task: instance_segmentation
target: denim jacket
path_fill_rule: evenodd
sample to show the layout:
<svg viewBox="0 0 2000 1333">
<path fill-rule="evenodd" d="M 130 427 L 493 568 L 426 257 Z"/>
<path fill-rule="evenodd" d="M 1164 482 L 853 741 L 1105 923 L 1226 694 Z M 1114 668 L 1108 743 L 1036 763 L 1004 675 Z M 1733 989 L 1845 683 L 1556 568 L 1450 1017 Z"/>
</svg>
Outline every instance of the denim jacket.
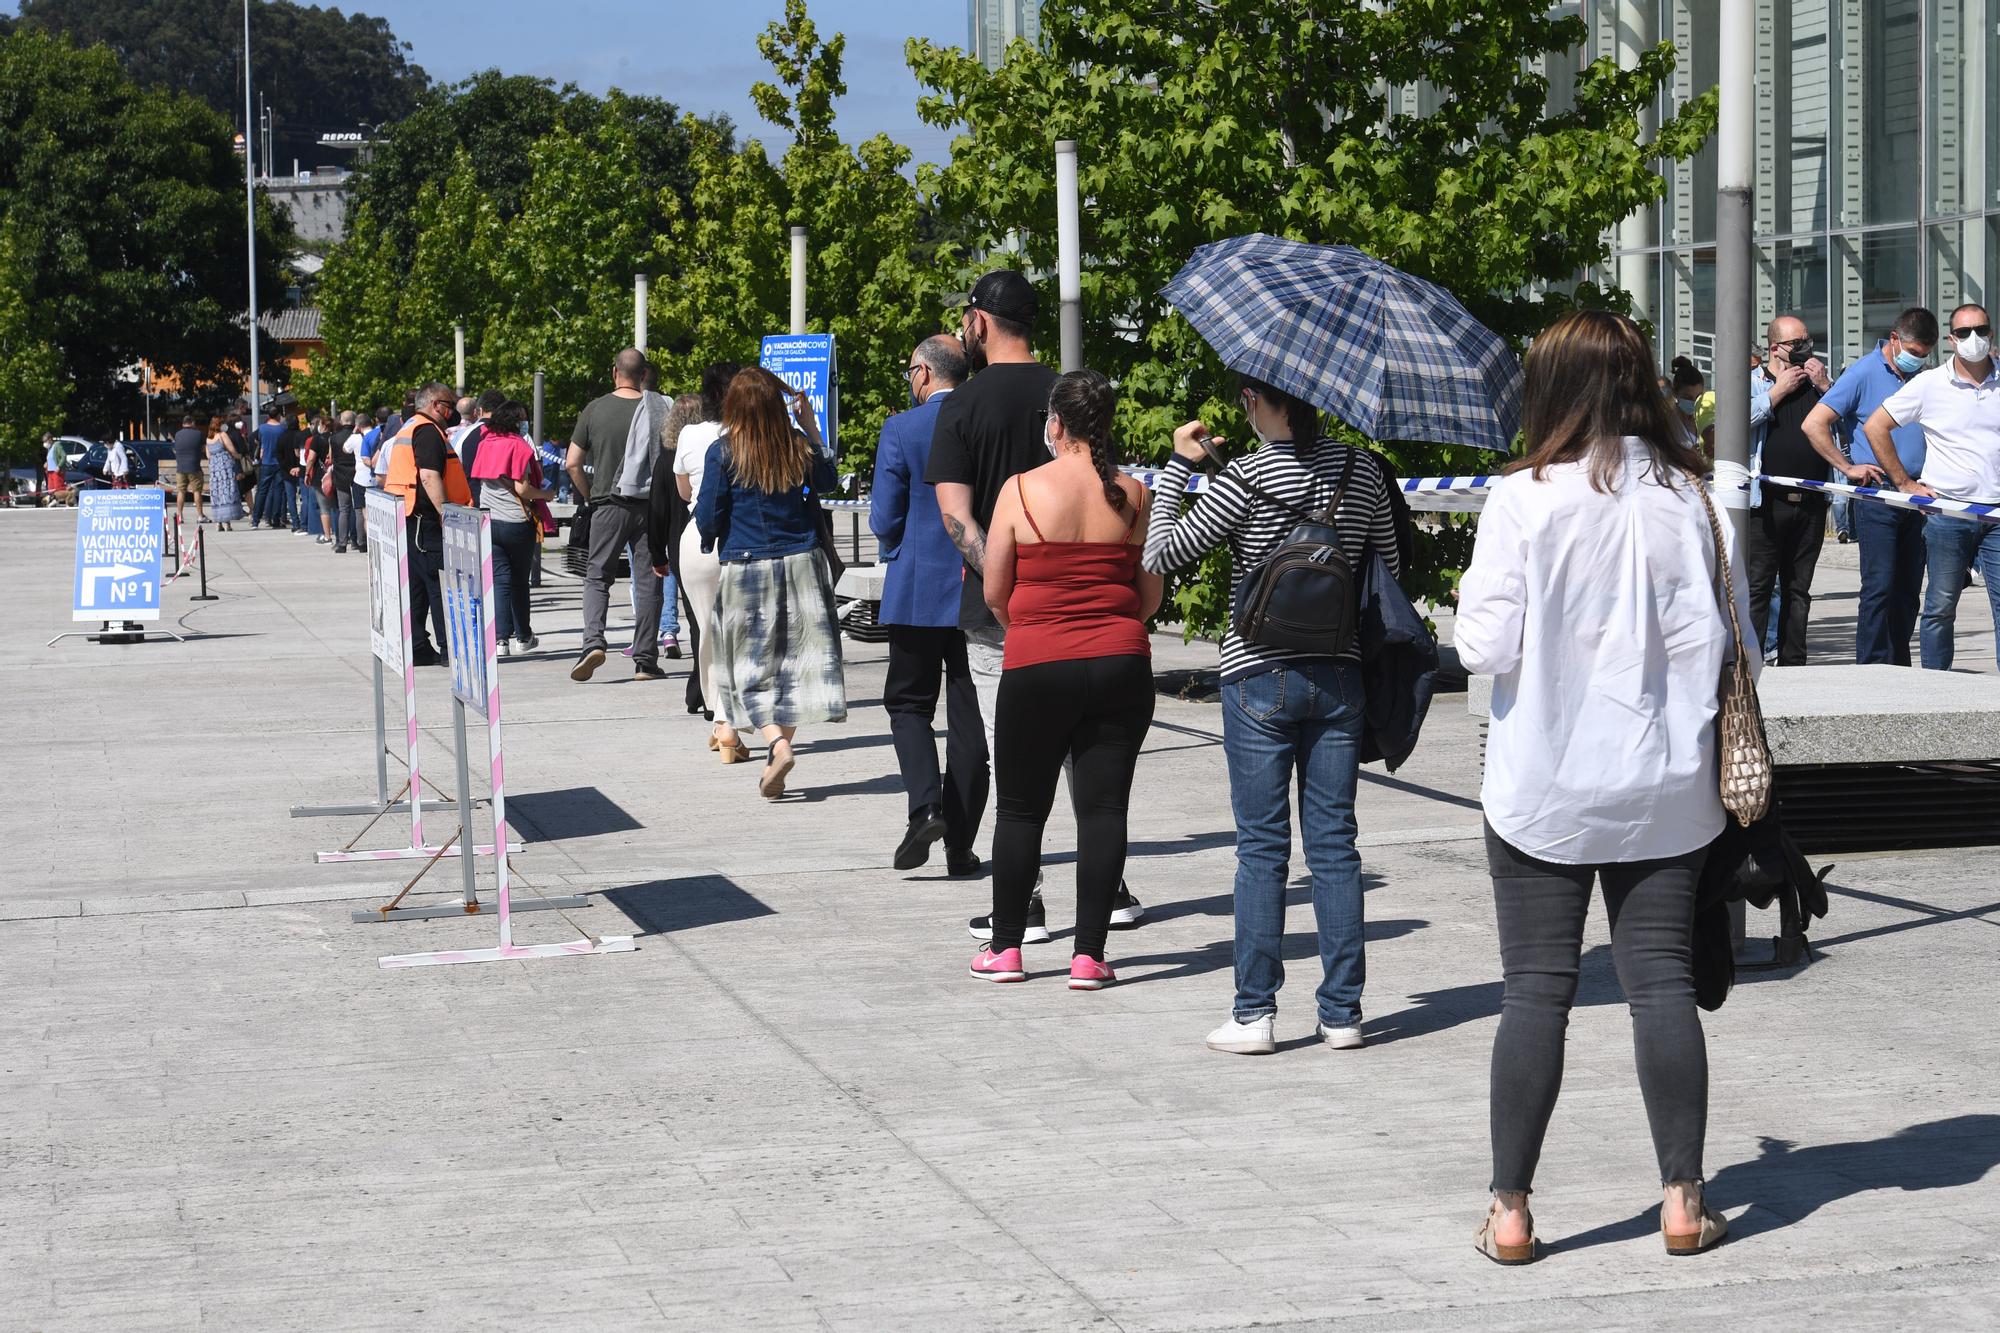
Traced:
<svg viewBox="0 0 2000 1333">
<path fill-rule="evenodd" d="M 703 551 L 716 553 L 722 563 L 787 557 L 814 549 L 819 542 L 818 497 L 828 493 L 838 484 L 831 461 L 815 450 L 808 485 L 772 495 L 737 481 L 728 462 L 728 438 L 725 434 L 710 447 L 703 472 L 702 487 L 693 512 Z"/>
<path fill-rule="evenodd" d="M 1755 509 L 1761 506 L 1761 456 L 1768 434 L 1771 414 L 1770 395 L 1772 384 L 1762 369 L 1751 371 L 1750 448 L 1748 465 L 1749 477 L 1749 508 Z"/>
</svg>

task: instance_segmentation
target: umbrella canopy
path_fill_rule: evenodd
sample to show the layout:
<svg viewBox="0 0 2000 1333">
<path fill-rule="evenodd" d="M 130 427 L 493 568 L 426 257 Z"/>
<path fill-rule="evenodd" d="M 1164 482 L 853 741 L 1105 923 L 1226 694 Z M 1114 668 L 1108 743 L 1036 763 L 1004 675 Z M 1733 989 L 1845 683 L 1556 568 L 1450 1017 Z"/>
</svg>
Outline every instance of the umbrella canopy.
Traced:
<svg viewBox="0 0 2000 1333">
<path fill-rule="evenodd" d="M 1161 293 L 1220 355 L 1225 365 L 1328 410 L 1372 439 L 1435 442 L 1509 452 L 1519 425 L 1522 374 L 1519 360 L 1503 340 L 1472 317 L 1456 298 L 1434 283 L 1409 275 L 1351 246 L 1324 246 L 1291 241 L 1259 233 L 1201 246 Z"/>
</svg>

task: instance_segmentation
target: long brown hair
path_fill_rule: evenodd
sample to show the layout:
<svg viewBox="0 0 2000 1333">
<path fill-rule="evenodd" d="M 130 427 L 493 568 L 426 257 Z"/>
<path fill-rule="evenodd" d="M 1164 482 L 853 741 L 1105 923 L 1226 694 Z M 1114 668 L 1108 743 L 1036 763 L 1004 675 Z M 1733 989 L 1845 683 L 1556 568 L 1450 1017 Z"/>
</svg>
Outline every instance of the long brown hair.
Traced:
<svg viewBox="0 0 2000 1333">
<path fill-rule="evenodd" d="M 723 401 L 721 423 L 728 438 L 732 470 L 738 479 L 764 493 L 777 494 L 803 485 L 809 472 L 811 444 L 794 429 L 787 407 L 785 385 L 776 375 L 761 367 L 747 367 L 732 378 Z"/>
<path fill-rule="evenodd" d="M 1623 467 L 1622 436 L 1642 438 L 1651 450 L 1655 480 L 1672 488 L 1677 474 L 1705 474 L 1708 463 L 1686 443 L 1686 432 L 1655 379 L 1651 350 L 1639 327 L 1630 319 L 1608 311 L 1582 310 L 1565 315 L 1534 339 L 1525 358 L 1522 427 L 1527 453 L 1506 470 L 1528 468 L 1539 481 L 1551 465 L 1588 461 L 1591 488 L 1608 493 L 1614 489 Z"/>
</svg>

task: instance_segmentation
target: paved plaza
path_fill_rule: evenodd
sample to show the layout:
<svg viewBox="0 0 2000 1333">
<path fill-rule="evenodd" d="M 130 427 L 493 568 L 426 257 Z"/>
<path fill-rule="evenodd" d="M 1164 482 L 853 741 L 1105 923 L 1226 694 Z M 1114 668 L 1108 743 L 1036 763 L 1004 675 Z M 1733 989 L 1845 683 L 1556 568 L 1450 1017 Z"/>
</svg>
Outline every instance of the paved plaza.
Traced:
<svg viewBox="0 0 2000 1333">
<path fill-rule="evenodd" d="M 0 921 L 0 1328 L 33 1330 L 1630 1328 L 1681 1325 L 1990 1328 L 2000 1324 L 2000 1075 L 1994 1032 L 2000 849 L 1838 857 L 1815 965 L 1795 974 L 1747 974 L 1708 1028 L 1711 1064 L 1710 1200 L 1732 1218 L 1732 1241 L 1712 1256 L 1669 1262 L 1658 1237 L 1657 1182 L 1601 913 L 1593 919 L 1565 1086 L 1538 1179 L 1536 1216 L 1551 1257 L 1530 1269 L 1497 1269 L 1471 1249 L 1487 1186 L 1487 1063 L 1501 989 L 1478 806 L 1481 731 L 1458 694 L 1440 697 L 1417 755 L 1395 775 L 1364 769 L 1359 812 L 1368 889 L 1367 1049 L 1330 1053 L 1312 1039 L 1313 944 L 1304 892 L 1295 890 L 1276 1057 L 1223 1057 L 1201 1043 L 1229 1009 L 1232 830 L 1216 705 L 1163 696 L 1136 786 L 1129 879 L 1150 920 L 1109 943 L 1121 984 L 1092 995 L 1065 989 L 1073 830 L 1061 811 L 1049 829 L 1051 944 L 1029 949 L 1030 983 L 998 988 L 965 975 L 988 884 L 888 869 L 905 809 L 881 704 L 884 650 L 849 643 L 850 721 L 805 732 L 792 797 L 760 801 L 756 765 L 719 766 L 682 705 L 683 660 L 667 682 L 635 683 L 617 655 L 589 686 L 566 678 L 580 634 L 580 586 L 553 561 L 536 609 L 545 649 L 502 668 L 519 894 L 587 892 L 576 928 L 638 937 L 634 953 L 385 972 L 379 955 L 494 943 L 491 917 L 353 925 L 348 913 L 389 897 L 419 863 L 313 865 L 367 820 L 288 818 L 290 806 L 372 794 L 366 565 L 296 536 L 241 530 L 211 537 L 212 604 L 169 588 L 164 621 L 189 642 L 43 644 L 67 625 L 72 517 L 0 512 L 7 803 Z M 1852 641 L 1853 550 L 1828 546 L 1814 644 L 1831 661 Z M 444 672 L 419 672 L 426 774 L 449 786 L 450 713 Z M 1982 593 L 1967 596 L 1965 666 L 1995 669 Z M 1159 638 L 1160 669 L 1212 664 L 1213 649 Z M 575 938 L 563 916 L 517 916 L 524 942 Z M 456 866 L 440 862 L 413 897 L 439 903 L 457 892 Z M 391 815 L 361 845 L 396 846 L 408 825 Z"/>
</svg>

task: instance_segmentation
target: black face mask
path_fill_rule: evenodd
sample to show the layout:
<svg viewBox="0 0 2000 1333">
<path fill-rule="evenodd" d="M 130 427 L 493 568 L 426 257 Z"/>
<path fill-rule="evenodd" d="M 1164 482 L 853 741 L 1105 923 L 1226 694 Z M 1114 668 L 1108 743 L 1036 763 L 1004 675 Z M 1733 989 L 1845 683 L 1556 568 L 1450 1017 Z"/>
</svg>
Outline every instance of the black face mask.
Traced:
<svg viewBox="0 0 2000 1333">
<path fill-rule="evenodd" d="M 1813 346 L 1810 341 L 1783 344 L 1788 363 L 1795 365 L 1803 365 L 1812 358 Z"/>
<path fill-rule="evenodd" d="M 453 429 L 462 424 L 462 418 L 460 413 L 454 408 L 448 415 L 444 423 L 446 429 Z"/>
</svg>

